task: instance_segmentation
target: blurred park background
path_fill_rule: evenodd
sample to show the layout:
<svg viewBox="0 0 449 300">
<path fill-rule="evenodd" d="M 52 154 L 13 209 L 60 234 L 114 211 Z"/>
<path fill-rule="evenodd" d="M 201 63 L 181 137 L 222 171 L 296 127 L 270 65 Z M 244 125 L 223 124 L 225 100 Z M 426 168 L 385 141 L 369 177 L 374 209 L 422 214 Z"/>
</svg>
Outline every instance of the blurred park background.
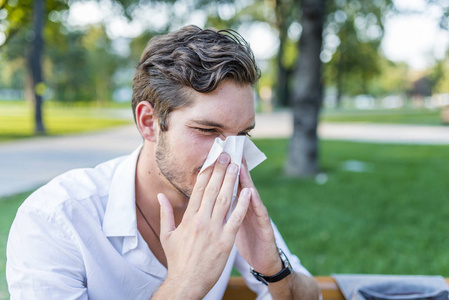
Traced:
<svg viewBox="0 0 449 300">
<path fill-rule="evenodd" d="M 270 158 L 253 172 L 253 177 L 273 218 L 291 249 L 315 276 L 337 273 L 416 274 L 449 276 L 448 202 L 449 168 L 449 89 L 449 2 L 442 0 L 271 0 L 219 1 L 197 0 L 0 0 L 0 153 L 4 156 L 0 171 L 5 178 L 13 173 L 11 168 L 20 169 L 20 161 L 41 157 L 32 151 L 60 139 L 68 146 L 70 137 L 133 126 L 130 102 L 134 68 L 149 38 L 192 24 L 202 27 L 234 28 L 251 44 L 262 73 L 256 92 L 255 104 L 261 120 L 271 120 L 267 127 L 274 132 L 268 136 L 254 135 L 254 141 Z M 8 299 L 5 276 L 6 242 L 10 225 L 20 204 L 43 181 L 18 192 L 0 195 L 0 299 Z M 370 140 L 319 135 L 319 128 L 331 128 L 343 123 L 352 128 L 368 124 L 381 124 L 376 130 L 389 132 L 408 127 L 411 137 L 406 141 L 377 138 Z M 93 148 L 119 147 L 90 135 Z M 424 138 L 437 131 L 447 139 L 430 143 Z M 63 157 L 80 167 L 92 166 L 90 161 L 77 161 L 68 155 Z M 27 148 L 30 154 L 19 154 L 21 148 Z M 33 172 L 43 172 L 46 166 L 41 166 Z"/>
</svg>

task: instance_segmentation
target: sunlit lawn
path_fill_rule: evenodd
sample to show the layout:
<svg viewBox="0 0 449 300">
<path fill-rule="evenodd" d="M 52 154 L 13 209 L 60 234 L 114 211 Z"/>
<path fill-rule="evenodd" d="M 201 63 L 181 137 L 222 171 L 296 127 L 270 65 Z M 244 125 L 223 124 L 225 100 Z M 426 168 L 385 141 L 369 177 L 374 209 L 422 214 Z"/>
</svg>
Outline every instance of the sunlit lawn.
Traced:
<svg viewBox="0 0 449 300">
<path fill-rule="evenodd" d="M 131 109 L 129 104 L 109 104 L 107 108 L 99 108 L 88 104 L 64 105 L 52 102 L 44 104 L 44 122 L 47 130 L 47 134 L 52 135 L 70 134 L 102 129 L 114 126 L 126 124 L 132 122 Z M 347 122 L 370 123 L 413 124 L 424 125 L 441 125 L 440 110 L 418 109 L 405 108 L 403 109 L 377 110 L 323 109 L 320 120 L 326 122 Z M 8 140 L 32 137 L 34 132 L 33 113 L 32 107 L 27 103 L 23 102 L 10 102 L 0 101 L 0 142 Z M 130 117 L 122 116 L 123 112 L 128 112 Z"/>
<path fill-rule="evenodd" d="M 352 273 L 435 274 L 449 276 L 449 228 L 446 223 L 449 218 L 448 186 L 449 170 L 449 146 L 390 145 L 328 141 L 322 142 L 322 166 L 329 180 L 321 186 L 313 180 L 295 180 L 282 176 L 286 140 L 265 140 L 258 143 L 270 159 L 257 168 L 254 177 L 274 220 L 286 238 L 288 244 L 313 274 Z M 353 172 L 361 169 L 365 168 L 365 172 Z"/>
<path fill-rule="evenodd" d="M 380 123 L 403 124 L 430 125 L 441 125 L 441 111 L 438 109 L 426 109 L 422 108 L 420 109 L 405 108 L 401 109 L 364 110 L 344 109 L 323 109 L 321 116 L 321 121 L 330 122 L 346 122 L 369 123 Z"/>
<path fill-rule="evenodd" d="M 131 118 L 127 119 L 119 118 L 113 113 L 118 110 L 110 109 L 103 109 L 85 106 L 64 106 L 49 104 L 44 107 L 44 123 L 46 127 L 48 135 L 53 135 L 70 134 L 83 132 L 102 129 L 114 126 L 126 124 L 132 122 Z M 34 132 L 33 113 L 32 107 L 23 102 L 13 103 L 15 102 L 0 102 L 0 142 L 8 140 L 32 137 Z"/>
<path fill-rule="evenodd" d="M 446 223 L 449 218 L 448 189 L 449 167 L 449 146 L 390 145 L 329 141 L 323 141 L 321 153 L 323 172 L 327 174 L 327 182 L 319 185 L 314 179 L 302 180 L 288 178 L 282 175 L 287 144 L 286 139 L 274 140 L 257 140 L 256 144 L 267 154 L 268 160 L 251 172 L 272 217 L 292 251 L 299 256 L 305 266 L 315 275 L 329 275 L 333 273 L 431 274 L 438 274 L 449 277 L 449 228 Z M 0 294 L 6 299 L 7 292 L 4 278 L 5 258 L 5 245 L 8 231 L 16 210 L 27 194 L 23 194 L 0 200 Z"/>
</svg>

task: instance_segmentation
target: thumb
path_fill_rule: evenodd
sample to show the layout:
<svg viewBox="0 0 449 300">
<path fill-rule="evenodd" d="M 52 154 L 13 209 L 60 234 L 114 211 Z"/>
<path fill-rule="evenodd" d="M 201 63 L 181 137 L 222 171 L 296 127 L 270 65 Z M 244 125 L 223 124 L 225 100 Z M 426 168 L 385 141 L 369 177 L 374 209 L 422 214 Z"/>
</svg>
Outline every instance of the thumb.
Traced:
<svg viewBox="0 0 449 300">
<path fill-rule="evenodd" d="M 160 233 L 161 239 L 165 239 L 171 232 L 175 230 L 175 222 L 174 218 L 173 209 L 170 202 L 164 193 L 159 193 L 157 196 L 160 206 Z"/>
</svg>

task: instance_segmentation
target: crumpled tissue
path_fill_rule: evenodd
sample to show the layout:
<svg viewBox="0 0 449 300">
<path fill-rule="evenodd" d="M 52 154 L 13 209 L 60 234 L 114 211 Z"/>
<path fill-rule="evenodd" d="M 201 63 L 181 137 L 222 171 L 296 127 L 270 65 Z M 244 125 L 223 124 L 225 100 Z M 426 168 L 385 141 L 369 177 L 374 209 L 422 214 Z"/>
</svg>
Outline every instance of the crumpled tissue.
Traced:
<svg viewBox="0 0 449 300">
<path fill-rule="evenodd" d="M 221 153 L 224 152 L 230 156 L 231 162 L 238 166 L 238 175 L 240 174 L 240 168 L 243 156 L 245 158 L 248 170 L 251 170 L 265 160 L 266 158 L 265 154 L 259 150 L 255 144 L 250 139 L 245 136 L 229 136 L 224 140 L 217 138 L 215 139 L 207 158 L 199 173 L 200 174 L 208 167 L 215 163 Z M 237 196 L 239 177 L 237 176 L 233 192 L 233 196 L 231 204 L 232 209 L 234 206 L 234 201 Z M 231 210 L 228 213 L 228 218 Z"/>
</svg>

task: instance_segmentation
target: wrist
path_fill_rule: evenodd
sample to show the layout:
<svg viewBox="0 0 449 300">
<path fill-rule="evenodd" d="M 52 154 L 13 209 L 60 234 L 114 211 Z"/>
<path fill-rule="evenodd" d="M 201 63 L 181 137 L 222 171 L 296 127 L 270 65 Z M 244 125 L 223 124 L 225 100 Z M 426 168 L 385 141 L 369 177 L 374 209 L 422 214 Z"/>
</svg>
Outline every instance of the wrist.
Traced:
<svg viewBox="0 0 449 300">
<path fill-rule="evenodd" d="M 283 263 L 277 251 L 276 258 L 267 263 L 265 266 L 261 267 L 255 267 L 254 269 L 261 274 L 265 275 L 266 276 L 271 276 L 276 274 L 281 270 L 283 269 Z"/>
<path fill-rule="evenodd" d="M 167 300 L 165 299 L 184 300 L 195 300 L 204 298 L 207 293 L 207 291 L 196 285 L 191 281 L 184 278 L 171 278 L 167 276 L 167 277 L 155 295 L 161 296 L 155 299 Z"/>
<path fill-rule="evenodd" d="M 268 249 L 264 250 L 264 254 L 263 259 L 259 259 L 257 262 L 253 261 L 254 265 L 250 263 L 251 266 L 258 272 L 264 275 L 269 276 L 273 275 L 279 272 L 283 267 L 283 263 L 280 257 L 279 253 L 278 248 L 275 243 Z"/>
<path fill-rule="evenodd" d="M 273 271 L 277 273 L 264 273 L 254 270 L 256 269 L 250 268 L 250 271 L 255 278 L 259 281 L 266 285 L 280 281 L 292 274 L 293 272 L 292 268 L 288 259 L 284 253 L 279 247 L 278 250 L 279 259 L 281 262 L 281 268 L 276 269 L 279 271 Z M 272 274 L 270 275 L 264 275 L 266 274 Z"/>
</svg>

